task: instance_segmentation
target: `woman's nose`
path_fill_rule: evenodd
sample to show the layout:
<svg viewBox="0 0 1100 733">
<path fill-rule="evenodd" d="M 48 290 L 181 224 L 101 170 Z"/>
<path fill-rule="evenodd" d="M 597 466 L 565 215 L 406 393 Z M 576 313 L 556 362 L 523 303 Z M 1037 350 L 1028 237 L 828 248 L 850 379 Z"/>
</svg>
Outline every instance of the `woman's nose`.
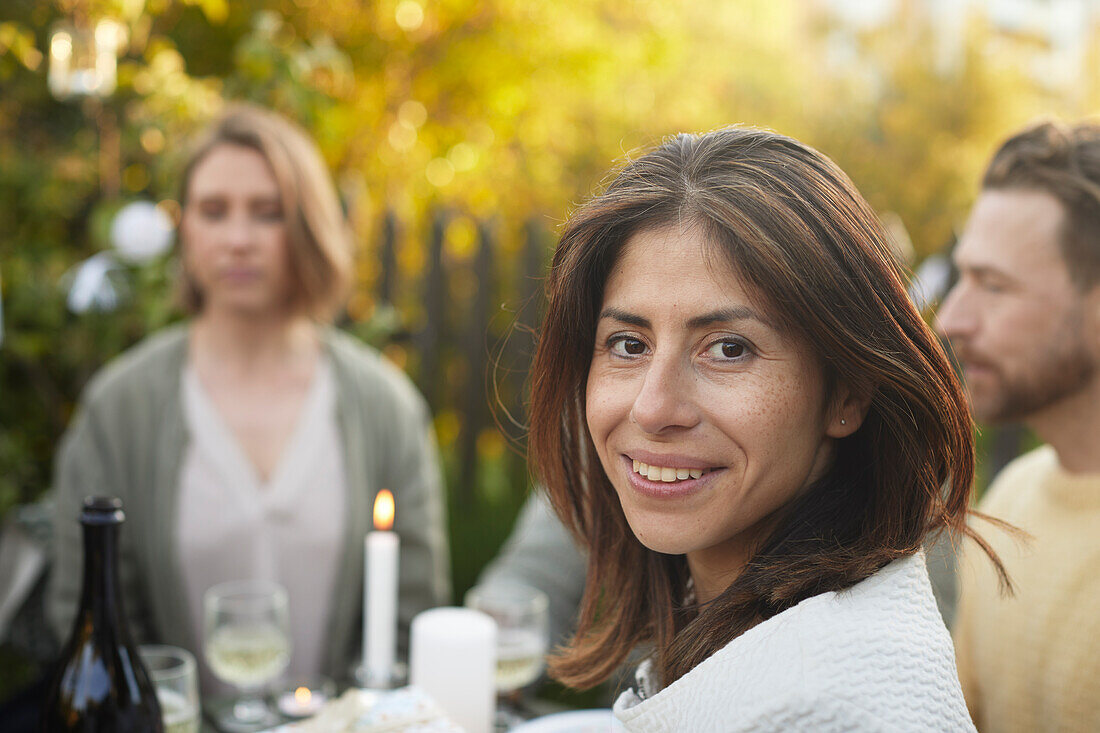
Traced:
<svg viewBox="0 0 1100 733">
<path fill-rule="evenodd" d="M 252 223 L 247 216 L 234 216 L 227 221 L 224 235 L 226 243 L 235 248 L 247 248 L 253 241 L 254 228 Z"/>
<path fill-rule="evenodd" d="M 631 418 L 644 432 L 656 434 L 678 429 L 689 429 L 699 423 L 700 412 L 695 397 L 695 377 L 689 364 L 677 356 L 655 356 L 644 375 L 630 413 Z"/>
</svg>

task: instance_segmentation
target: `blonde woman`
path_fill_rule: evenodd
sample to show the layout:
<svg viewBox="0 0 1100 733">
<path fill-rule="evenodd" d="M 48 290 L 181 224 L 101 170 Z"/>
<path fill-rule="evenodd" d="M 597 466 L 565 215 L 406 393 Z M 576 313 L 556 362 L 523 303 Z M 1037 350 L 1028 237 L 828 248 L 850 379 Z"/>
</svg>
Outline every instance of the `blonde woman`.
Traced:
<svg viewBox="0 0 1100 733">
<path fill-rule="evenodd" d="M 181 177 L 181 291 L 190 319 L 136 345 L 93 377 L 58 452 L 56 466 L 56 552 L 50 596 L 51 621 L 66 635 L 80 592 L 81 545 L 76 518 L 84 495 L 119 495 L 129 519 L 122 533 L 121 576 L 130 628 L 139 641 L 165 642 L 200 651 L 203 591 L 218 582 L 247 578 L 276 580 L 289 590 L 292 645 L 291 675 L 324 674 L 344 680 L 354 665 L 361 626 L 363 537 L 370 527 L 373 498 L 382 487 L 394 491 L 397 506 L 395 531 L 401 536 L 399 611 L 402 642 L 414 613 L 446 601 L 449 593 L 441 477 L 426 404 L 407 378 L 373 351 L 328 325 L 347 288 L 352 246 L 331 180 L 315 145 L 301 129 L 270 111 L 251 106 L 233 106 L 199 138 Z"/>
</svg>

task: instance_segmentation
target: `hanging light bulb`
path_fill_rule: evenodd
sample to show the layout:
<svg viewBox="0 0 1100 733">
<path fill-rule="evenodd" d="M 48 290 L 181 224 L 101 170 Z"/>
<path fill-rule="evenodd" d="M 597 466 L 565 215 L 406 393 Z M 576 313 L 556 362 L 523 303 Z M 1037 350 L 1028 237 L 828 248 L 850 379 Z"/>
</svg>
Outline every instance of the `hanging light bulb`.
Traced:
<svg viewBox="0 0 1100 733">
<path fill-rule="evenodd" d="M 115 91 L 117 80 L 117 58 L 119 52 L 126 42 L 126 28 L 114 20 L 102 19 L 92 27 L 66 22 L 59 22 L 53 26 L 49 46 L 49 60 L 48 83 L 50 91 L 56 98 L 64 100 L 75 97 L 107 97 Z"/>
</svg>

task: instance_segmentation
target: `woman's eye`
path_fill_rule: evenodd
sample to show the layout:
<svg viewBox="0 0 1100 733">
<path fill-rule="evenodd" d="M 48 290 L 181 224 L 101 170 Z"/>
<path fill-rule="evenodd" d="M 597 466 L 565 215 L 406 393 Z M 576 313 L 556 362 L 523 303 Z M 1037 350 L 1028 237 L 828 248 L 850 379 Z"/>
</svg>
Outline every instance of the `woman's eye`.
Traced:
<svg viewBox="0 0 1100 733">
<path fill-rule="evenodd" d="M 636 338 L 624 337 L 620 337 L 613 340 L 611 344 L 611 352 L 619 356 L 635 356 L 644 354 L 646 348 L 644 342 Z"/>
<path fill-rule="evenodd" d="M 199 213 L 204 219 L 213 221 L 224 217 L 227 209 L 223 206 L 215 204 L 207 204 L 199 207 Z"/>
<path fill-rule="evenodd" d="M 257 212 L 257 218 L 262 221 L 269 222 L 277 222 L 282 221 L 283 217 L 281 208 L 271 208 L 267 209 L 262 209 Z"/>
<path fill-rule="evenodd" d="M 748 349 L 745 344 L 738 341 L 730 340 L 723 340 L 713 344 L 708 348 L 707 353 L 711 356 L 722 359 L 738 359 L 742 358 L 748 354 Z"/>
</svg>

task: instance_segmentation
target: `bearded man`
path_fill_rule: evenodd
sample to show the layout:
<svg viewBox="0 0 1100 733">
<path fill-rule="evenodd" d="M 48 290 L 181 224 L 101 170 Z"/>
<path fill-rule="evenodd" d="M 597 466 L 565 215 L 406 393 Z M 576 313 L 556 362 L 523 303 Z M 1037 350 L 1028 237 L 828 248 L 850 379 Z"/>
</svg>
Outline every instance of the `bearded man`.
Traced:
<svg viewBox="0 0 1100 733">
<path fill-rule="evenodd" d="M 950 341 L 963 369 L 975 418 L 982 423 L 1025 423 L 1045 444 L 1010 463 L 998 476 L 978 507 L 982 512 L 1015 525 L 1031 536 L 1027 540 L 1001 532 L 984 532 L 1010 573 L 1016 593 L 1004 595 L 989 564 L 964 559 L 959 566 L 960 601 L 954 630 L 959 676 L 978 731 L 1100 731 L 1100 125 L 1044 123 L 1018 132 L 997 151 L 984 176 L 982 189 L 954 256 L 961 277 L 939 310 L 939 328 Z"/>
</svg>

